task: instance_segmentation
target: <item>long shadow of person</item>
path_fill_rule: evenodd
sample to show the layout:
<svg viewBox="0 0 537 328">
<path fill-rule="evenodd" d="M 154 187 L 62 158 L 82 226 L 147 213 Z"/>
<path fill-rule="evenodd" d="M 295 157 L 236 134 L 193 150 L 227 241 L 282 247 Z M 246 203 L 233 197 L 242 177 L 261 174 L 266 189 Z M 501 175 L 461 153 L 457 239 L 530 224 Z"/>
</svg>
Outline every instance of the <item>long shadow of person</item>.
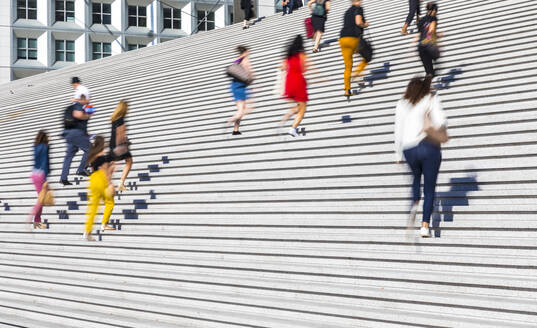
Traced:
<svg viewBox="0 0 537 328">
<path fill-rule="evenodd" d="M 453 222 L 454 217 L 453 210 L 453 206 L 469 206 L 468 193 L 470 192 L 479 190 L 477 179 L 477 175 L 475 173 L 471 173 L 466 176 L 459 178 L 451 178 L 449 183 L 451 186 L 449 191 L 445 192 L 437 192 L 436 197 L 435 206 L 436 210 L 433 214 L 432 219 L 432 229 L 436 238 L 440 237 L 441 233 L 440 222 Z"/>
</svg>

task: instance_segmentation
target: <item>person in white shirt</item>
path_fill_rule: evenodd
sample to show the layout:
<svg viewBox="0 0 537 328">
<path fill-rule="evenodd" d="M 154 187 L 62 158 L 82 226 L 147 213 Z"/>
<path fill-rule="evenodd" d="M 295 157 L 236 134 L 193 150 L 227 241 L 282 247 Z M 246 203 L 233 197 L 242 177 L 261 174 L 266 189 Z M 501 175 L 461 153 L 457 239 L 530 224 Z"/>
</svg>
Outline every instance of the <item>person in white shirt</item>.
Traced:
<svg viewBox="0 0 537 328">
<path fill-rule="evenodd" d="M 422 237 L 430 237 L 429 225 L 434 206 L 434 201 L 437 178 L 442 158 L 440 145 L 429 139 L 426 131 L 430 129 L 441 131 L 446 129 L 447 121 L 439 97 L 431 93 L 431 77 L 422 78 L 416 77 L 409 82 L 403 98 L 397 103 L 395 118 L 395 142 L 396 162 L 401 163 L 404 157 L 411 170 L 413 176 L 412 191 L 412 197 L 413 201 L 410 213 L 409 228 L 413 225 L 421 194 L 421 176 L 424 175 L 424 197 L 422 226 L 420 232 Z"/>
<path fill-rule="evenodd" d="M 80 98 L 81 100 L 81 95 L 84 95 L 86 100 L 87 100 L 89 104 L 90 100 L 90 93 L 88 89 L 84 86 L 81 83 L 80 79 L 77 77 L 73 77 L 71 80 L 72 87 L 76 90 L 75 91 L 71 100 L 74 103 L 79 102 Z"/>
</svg>

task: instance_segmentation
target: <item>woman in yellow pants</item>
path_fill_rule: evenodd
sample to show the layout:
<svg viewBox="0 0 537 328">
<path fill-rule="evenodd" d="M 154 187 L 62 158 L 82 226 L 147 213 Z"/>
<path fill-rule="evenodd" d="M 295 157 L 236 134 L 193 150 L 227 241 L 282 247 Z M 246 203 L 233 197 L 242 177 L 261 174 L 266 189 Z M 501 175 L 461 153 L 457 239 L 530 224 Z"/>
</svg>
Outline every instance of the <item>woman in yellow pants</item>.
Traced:
<svg viewBox="0 0 537 328">
<path fill-rule="evenodd" d="M 352 71 L 353 65 L 353 54 L 357 51 L 363 31 L 363 28 L 369 27 L 369 22 L 365 21 L 363 10 L 361 6 L 362 0 L 353 0 L 350 8 L 345 12 L 343 28 L 340 33 L 340 37 L 339 41 L 342 55 L 344 60 L 345 66 L 344 80 L 345 86 L 345 95 L 348 99 L 352 95 L 351 90 L 351 77 L 360 75 L 367 65 L 367 61 L 364 59 L 359 63 L 354 71 Z"/>
<path fill-rule="evenodd" d="M 93 171 L 89 179 L 89 200 L 87 212 L 87 217 L 84 234 L 84 238 L 90 241 L 95 241 L 91 234 L 95 216 L 96 215 L 101 201 L 104 201 L 105 207 L 102 220 L 101 231 L 110 230 L 115 230 L 115 228 L 107 224 L 111 215 L 114 205 L 114 191 L 111 178 L 115 167 L 112 156 L 104 154 L 105 144 L 104 136 L 97 136 L 89 152 L 88 159 L 88 164 L 92 166 Z"/>
</svg>

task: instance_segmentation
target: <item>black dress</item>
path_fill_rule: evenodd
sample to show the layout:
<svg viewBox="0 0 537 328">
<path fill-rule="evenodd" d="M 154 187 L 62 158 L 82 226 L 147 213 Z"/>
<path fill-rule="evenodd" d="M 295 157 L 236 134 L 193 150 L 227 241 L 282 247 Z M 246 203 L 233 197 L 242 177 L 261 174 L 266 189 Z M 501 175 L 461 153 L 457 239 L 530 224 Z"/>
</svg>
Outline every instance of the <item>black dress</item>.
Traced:
<svg viewBox="0 0 537 328">
<path fill-rule="evenodd" d="M 327 19 L 326 6 L 326 2 L 330 0 L 325 0 L 323 4 L 325 7 L 325 14 L 322 16 L 313 15 L 312 13 L 311 20 L 313 27 L 314 31 L 318 31 L 322 33 L 326 32 L 325 31 L 325 24 Z"/>
<path fill-rule="evenodd" d="M 130 151 L 127 152 L 119 156 L 115 155 L 114 153 L 114 149 L 117 145 L 116 144 L 116 131 L 120 126 L 125 125 L 125 123 L 124 118 L 120 118 L 115 121 L 112 122 L 112 126 L 110 142 L 109 141 L 110 149 L 110 154 L 114 161 L 118 161 L 123 160 L 127 158 L 132 158 Z"/>
<path fill-rule="evenodd" d="M 245 20 L 249 20 L 254 16 L 253 13 L 253 6 L 251 0 L 241 0 L 241 9 L 245 10 L 244 11 Z"/>
</svg>

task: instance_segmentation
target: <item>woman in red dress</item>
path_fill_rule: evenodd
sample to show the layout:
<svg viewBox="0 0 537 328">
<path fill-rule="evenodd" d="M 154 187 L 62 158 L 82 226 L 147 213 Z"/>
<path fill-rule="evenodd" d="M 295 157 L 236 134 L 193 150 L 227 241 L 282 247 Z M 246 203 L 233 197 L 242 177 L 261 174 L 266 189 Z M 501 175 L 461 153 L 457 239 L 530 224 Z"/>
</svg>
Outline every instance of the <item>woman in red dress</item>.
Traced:
<svg viewBox="0 0 537 328">
<path fill-rule="evenodd" d="M 283 117 L 281 121 L 282 126 L 291 116 L 296 115 L 292 127 L 288 133 L 294 137 L 298 136 L 297 129 L 305 114 L 306 110 L 306 104 L 308 100 L 307 85 L 304 75 L 307 64 L 307 60 L 304 48 L 302 36 L 298 34 L 288 48 L 286 58 L 282 64 L 283 68 L 286 72 L 285 88 L 284 97 L 295 104 Z"/>
</svg>

